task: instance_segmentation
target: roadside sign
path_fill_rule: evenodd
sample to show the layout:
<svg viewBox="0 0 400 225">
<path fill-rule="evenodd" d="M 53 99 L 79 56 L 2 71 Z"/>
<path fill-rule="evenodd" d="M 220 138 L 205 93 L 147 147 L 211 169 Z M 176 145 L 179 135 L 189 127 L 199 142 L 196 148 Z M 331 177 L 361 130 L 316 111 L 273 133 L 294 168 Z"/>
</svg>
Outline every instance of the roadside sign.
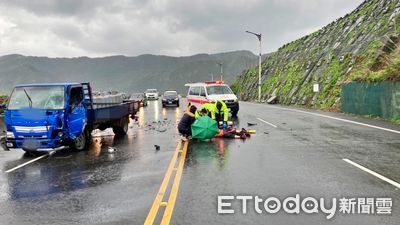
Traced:
<svg viewBox="0 0 400 225">
<path fill-rule="evenodd" d="M 320 84 L 316 83 L 314 84 L 313 85 L 313 92 L 316 92 L 314 93 L 319 92 L 319 85 Z"/>
</svg>

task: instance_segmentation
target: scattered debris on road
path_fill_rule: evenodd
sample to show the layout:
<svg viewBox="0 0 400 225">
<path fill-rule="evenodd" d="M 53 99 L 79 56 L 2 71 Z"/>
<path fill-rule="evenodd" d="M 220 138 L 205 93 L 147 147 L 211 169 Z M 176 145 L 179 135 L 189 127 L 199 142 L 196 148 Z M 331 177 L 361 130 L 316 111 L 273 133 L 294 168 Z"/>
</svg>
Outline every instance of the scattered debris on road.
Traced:
<svg viewBox="0 0 400 225">
<path fill-rule="evenodd" d="M 109 146 L 108 149 L 108 153 L 114 153 L 117 149 L 114 147 Z"/>
<path fill-rule="evenodd" d="M 113 132 L 112 128 L 108 128 L 102 131 L 98 129 L 97 129 L 92 132 L 92 137 L 100 137 L 111 136 L 115 136 L 114 132 Z"/>
<path fill-rule="evenodd" d="M 156 131 L 160 132 L 164 132 L 168 129 L 164 128 L 161 128 L 163 129 L 159 129 Z"/>
</svg>

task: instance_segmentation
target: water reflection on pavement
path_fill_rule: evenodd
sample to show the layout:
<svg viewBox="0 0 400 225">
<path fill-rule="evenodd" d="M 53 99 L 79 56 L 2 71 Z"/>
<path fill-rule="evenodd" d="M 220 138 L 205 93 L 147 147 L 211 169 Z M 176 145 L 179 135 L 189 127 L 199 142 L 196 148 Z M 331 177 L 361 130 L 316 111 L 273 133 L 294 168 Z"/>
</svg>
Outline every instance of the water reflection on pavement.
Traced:
<svg viewBox="0 0 400 225">
<path fill-rule="evenodd" d="M 138 111 L 139 121 L 130 121 L 128 134 L 124 137 L 116 137 L 106 130 L 104 135 L 94 137 L 88 151 L 75 152 L 68 150 L 60 151 L 53 155 L 39 160 L 9 173 L 0 172 L 0 222 L 7 224 L 132 224 L 141 224 L 145 217 L 160 184 L 179 137 L 176 130 L 176 125 L 182 115 L 182 108 L 162 108 L 159 101 L 150 101 L 148 107 L 142 108 Z M 38 156 L 17 150 L 9 152 L 0 151 L 0 170 L 5 171 L 33 159 Z M 158 145 L 162 148 L 156 151 L 153 145 Z M 5 127 L 1 119 L 0 126 Z M 110 147 L 116 150 L 111 152 Z"/>
</svg>

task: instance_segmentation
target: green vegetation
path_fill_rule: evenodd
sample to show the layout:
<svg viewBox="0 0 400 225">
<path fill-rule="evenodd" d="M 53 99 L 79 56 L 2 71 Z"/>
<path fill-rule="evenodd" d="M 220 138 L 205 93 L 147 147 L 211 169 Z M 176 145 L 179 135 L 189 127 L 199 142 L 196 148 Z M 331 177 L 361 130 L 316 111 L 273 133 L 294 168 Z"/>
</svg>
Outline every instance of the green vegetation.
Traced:
<svg viewBox="0 0 400 225">
<path fill-rule="evenodd" d="M 332 90 L 331 92 L 332 94 L 328 97 L 327 98 L 326 102 L 322 105 L 322 109 L 327 109 L 333 106 L 336 100 L 340 97 L 341 93 L 341 91 L 340 86 L 336 85 Z"/>
<path fill-rule="evenodd" d="M 230 86 L 230 87 L 234 93 L 240 93 L 241 91 L 241 85 L 239 84 L 239 80 L 237 79 L 234 81 L 233 81 L 231 85 Z"/>
<path fill-rule="evenodd" d="M 281 104 L 293 104 L 331 110 L 339 110 L 340 104 L 337 104 L 341 96 L 341 87 L 344 83 L 357 80 L 371 82 L 389 80 L 400 81 L 400 49 L 394 49 L 400 42 L 397 38 L 400 33 L 400 16 L 396 16 L 394 24 L 389 19 L 396 7 L 396 2 L 390 2 L 383 7 L 376 7 L 378 0 L 372 0 L 362 4 L 359 9 L 329 24 L 322 29 L 283 46 L 276 52 L 270 55 L 263 63 L 263 73 L 268 78 L 262 82 L 262 92 L 263 96 L 271 95 L 275 90 Z M 245 71 L 240 78 L 235 81 L 233 87 L 247 100 L 254 97 L 256 92 L 243 87 L 255 87 L 257 67 L 253 67 Z M 313 89 L 314 82 L 320 84 L 320 93 L 314 93 Z"/>
<path fill-rule="evenodd" d="M 400 30 L 400 15 L 398 15 L 397 17 L 396 15 L 395 22 L 395 26 L 396 32 L 398 32 L 399 34 Z"/>
<path fill-rule="evenodd" d="M 368 78 L 370 78 L 368 80 L 373 82 L 378 81 L 391 80 L 396 81 L 400 81 L 400 58 L 396 58 L 393 62 L 388 65 L 382 70 L 374 72 L 371 72 Z"/>
<path fill-rule="evenodd" d="M 376 50 L 382 47 L 382 42 L 379 40 L 375 40 L 371 42 L 370 42 L 367 47 L 366 52 L 368 54 L 376 52 Z"/>
<path fill-rule="evenodd" d="M 279 80 L 279 77 L 275 75 L 271 77 L 263 82 L 261 88 L 263 93 L 272 93 L 273 91 L 274 85 L 276 85 Z"/>
<path fill-rule="evenodd" d="M 258 76 L 258 66 L 254 67 L 253 67 L 248 70 L 247 71 L 245 74 L 246 77 L 254 77 Z"/>
<path fill-rule="evenodd" d="M 292 51 L 298 47 L 301 43 L 299 40 L 295 40 L 297 41 L 294 41 L 286 45 L 284 49 L 283 47 L 283 52 L 286 52 L 284 53 Z"/>
<path fill-rule="evenodd" d="M 329 65 L 325 71 L 323 76 L 320 81 L 320 83 L 324 84 L 323 90 L 321 92 L 318 97 L 318 102 L 316 103 L 317 107 L 319 105 L 322 109 L 326 109 L 332 107 L 337 99 L 340 97 L 341 91 L 341 87 L 340 89 L 341 84 L 339 81 L 342 76 L 343 78 L 344 70 L 349 67 L 351 55 L 347 54 L 341 62 L 338 59 L 334 58 Z"/>
<path fill-rule="evenodd" d="M 390 119 L 390 121 L 396 123 L 400 124 L 400 117 L 398 117 Z"/>
<path fill-rule="evenodd" d="M 379 40 L 375 40 L 370 43 L 362 56 L 359 56 L 357 66 L 353 72 L 351 73 L 350 80 L 357 81 L 362 81 L 375 82 L 389 80 L 396 81 L 400 81 L 400 52 L 396 51 L 392 53 L 388 54 L 383 53 L 378 57 L 375 52 L 379 52 L 379 49 L 384 48 L 383 43 Z"/>
<path fill-rule="evenodd" d="M 298 67 L 299 67 L 295 62 L 291 62 L 287 67 L 286 78 L 285 77 L 286 80 L 285 84 L 280 90 L 279 94 L 282 95 L 288 95 L 290 91 L 291 90 L 296 86 L 298 86 L 301 79 L 302 72 L 300 71 Z"/>
</svg>

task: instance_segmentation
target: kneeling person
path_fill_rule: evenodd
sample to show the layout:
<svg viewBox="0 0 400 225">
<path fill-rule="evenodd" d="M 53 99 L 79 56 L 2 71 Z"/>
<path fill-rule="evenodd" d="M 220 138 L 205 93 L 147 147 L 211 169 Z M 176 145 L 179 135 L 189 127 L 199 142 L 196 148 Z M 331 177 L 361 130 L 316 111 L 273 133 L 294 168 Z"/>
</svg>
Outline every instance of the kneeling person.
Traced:
<svg viewBox="0 0 400 225">
<path fill-rule="evenodd" d="M 195 121 L 195 114 L 197 109 L 195 106 L 191 105 L 190 107 L 189 105 L 189 110 L 185 112 L 178 125 L 178 130 L 181 136 L 182 136 L 182 140 L 185 141 L 188 139 L 186 138 L 190 138 L 192 134 L 191 131 L 191 126 Z"/>
</svg>

